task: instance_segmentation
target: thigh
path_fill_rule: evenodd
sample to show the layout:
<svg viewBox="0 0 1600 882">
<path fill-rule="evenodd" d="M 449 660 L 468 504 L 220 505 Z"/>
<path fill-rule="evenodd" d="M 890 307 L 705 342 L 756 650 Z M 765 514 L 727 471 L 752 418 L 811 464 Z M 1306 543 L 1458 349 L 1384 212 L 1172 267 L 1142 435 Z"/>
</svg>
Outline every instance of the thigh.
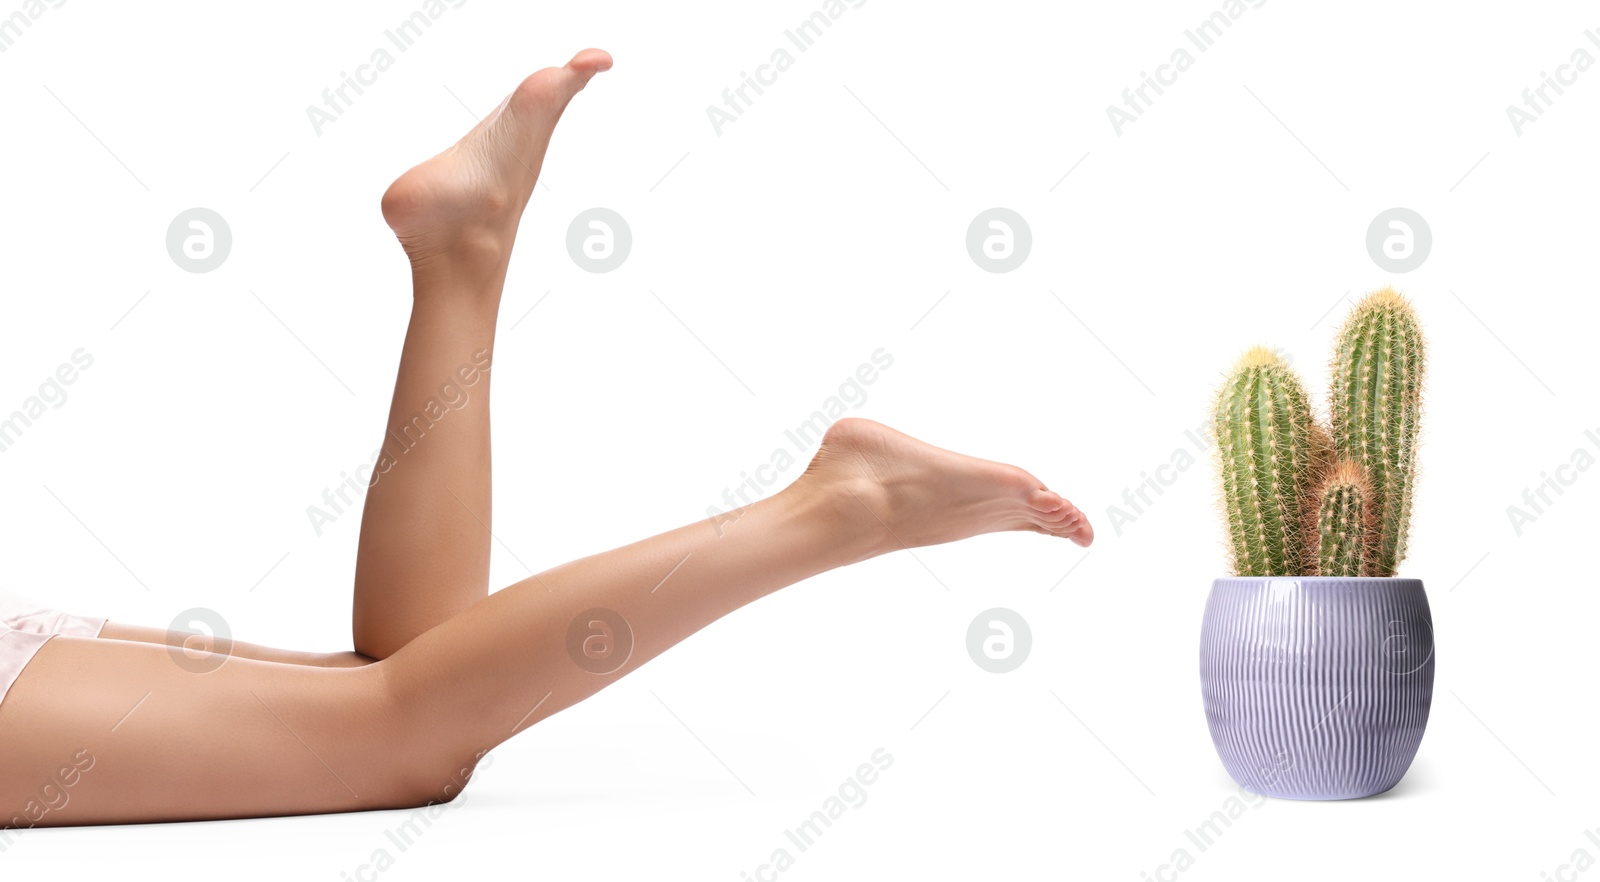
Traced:
<svg viewBox="0 0 1600 882">
<path fill-rule="evenodd" d="M 217 656 L 218 665 L 153 644 L 55 636 L 40 649 L 0 703 L 0 828 L 236 818 L 400 807 L 409 802 L 411 785 L 395 772 L 387 754 L 405 741 L 375 667 L 323 668 Z"/>
<path fill-rule="evenodd" d="M 192 654 L 220 652 L 239 658 L 305 665 L 332 667 L 354 667 L 371 663 L 375 660 L 354 652 L 309 652 L 283 649 L 191 632 L 169 630 L 107 621 L 95 635 L 102 639 L 119 640 L 163 645 Z"/>
</svg>

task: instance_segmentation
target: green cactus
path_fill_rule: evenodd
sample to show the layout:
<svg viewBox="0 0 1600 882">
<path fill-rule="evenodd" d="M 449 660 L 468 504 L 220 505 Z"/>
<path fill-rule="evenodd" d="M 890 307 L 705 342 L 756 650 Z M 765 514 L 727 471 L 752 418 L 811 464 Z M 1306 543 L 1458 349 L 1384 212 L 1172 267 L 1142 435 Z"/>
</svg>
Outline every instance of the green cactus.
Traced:
<svg viewBox="0 0 1600 882">
<path fill-rule="evenodd" d="M 1274 351 L 1255 346 L 1240 359 L 1217 395 L 1213 423 L 1222 478 L 1222 490 L 1235 573 L 1242 576 L 1302 574 L 1310 563 L 1305 533 L 1306 487 L 1320 469 L 1320 437 L 1312 417 L 1307 394 L 1298 376 Z"/>
<path fill-rule="evenodd" d="M 1425 361 L 1424 345 L 1419 323 L 1409 303 L 1392 289 L 1385 288 L 1365 297 L 1353 310 L 1338 334 L 1332 370 L 1331 410 L 1333 439 L 1336 455 L 1361 463 L 1369 477 L 1376 504 L 1378 533 L 1371 576 L 1392 576 L 1405 555 L 1414 483 Z"/>
<path fill-rule="evenodd" d="M 1375 523 L 1376 509 L 1372 486 L 1364 468 L 1357 462 L 1347 459 L 1328 470 L 1316 492 L 1312 535 L 1308 537 L 1316 563 L 1316 575 L 1350 577 L 1373 575 L 1375 544 L 1378 533 Z"/>
<path fill-rule="evenodd" d="M 1425 356 L 1420 324 L 1406 299 L 1386 287 L 1358 303 L 1339 332 L 1332 369 L 1331 431 L 1313 420 L 1304 388 L 1290 367 L 1270 349 L 1255 346 L 1240 359 L 1218 393 L 1212 418 L 1230 546 L 1235 575 L 1392 576 L 1405 555 L 1415 474 Z"/>
</svg>

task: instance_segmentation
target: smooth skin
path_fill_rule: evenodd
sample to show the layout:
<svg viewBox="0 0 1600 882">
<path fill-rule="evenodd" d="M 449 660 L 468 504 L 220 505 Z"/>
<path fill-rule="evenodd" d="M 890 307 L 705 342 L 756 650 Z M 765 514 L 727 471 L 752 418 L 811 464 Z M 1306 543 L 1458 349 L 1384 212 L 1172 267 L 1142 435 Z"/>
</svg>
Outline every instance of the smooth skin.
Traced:
<svg viewBox="0 0 1600 882">
<path fill-rule="evenodd" d="M 588 697 L 718 618 L 764 595 L 822 572 L 890 552 L 1004 530 L 1028 530 L 1090 544 L 1093 530 L 1080 510 L 1022 469 L 941 450 L 866 419 L 835 422 L 803 475 L 781 492 L 734 512 L 562 565 L 490 594 L 487 581 L 491 540 L 488 370 L 478 369 L 467 404 L 439 420 L 415 420 L 448 382 L 468 385 L 463 368 L 492 360 L 496 317 L 513 241 L 555 125 L 571 98 L 613 61 L 592 48 L 527 78 L 499 108 L 452 147 L 401 176 L 383 197 L 383 212 L 412 263 L 413 305 L 385 434 L 385 456 L 366 496 L 355 579 L 352 652 L 304 653 L 240 643 L 197 648 L 194 636 L 110 622 L 98 638 L 55 636 L 39 651 L 0 706 L 0 824 L 20 827 L 237 818 L 416 807 L 455 798 L 484 753 L 541 720 Z M 580 613 L 596 608 L 612 610 L 628 623 L 634 645 L 624 664 L 602 675 L 578 665 L 568 647 L 568 630 Z M 201 674 L 174 662 L 178 646 L 200 661 L 211 648 L 221 666 Z M 52 798 L 70 780 L 70 801 Z"/>
</svg>

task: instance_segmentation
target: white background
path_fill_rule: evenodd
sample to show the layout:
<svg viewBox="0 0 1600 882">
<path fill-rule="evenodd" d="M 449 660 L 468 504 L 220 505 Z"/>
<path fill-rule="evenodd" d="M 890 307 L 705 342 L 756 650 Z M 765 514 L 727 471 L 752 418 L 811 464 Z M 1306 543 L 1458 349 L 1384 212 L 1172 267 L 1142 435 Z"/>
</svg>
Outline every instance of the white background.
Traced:
<svg viewBox="0 0 1600 882">
<path fill-rule="evenodd" d="M 781 879 L 1152 877 L 1180 846 L 1195 858 L 1181 879 L 1538 878 L 1570 860 L 1596 816 L 1593 556 L 1600 471 L 1589 470 L 1519 537 L 1505 510 L 1600 431 L 1594 388 L 1597 72 L 1587 72 L 1518 136 L 1504 109 L 1582 45 L 1600 17 L 1580 2 L 1481 8 L 1368 2 L 1253 7 L 1120 137 L 1105 114 L 1219 5 L 1209 0 L 1130 4 L 868 2 L 851 9 L 720 137 L 705 114 L 821 3 L 470 3 L 451 9 L 320 137 L 304 114 L 420 3 L 118 4 L 74 0 L 44 13 L 0 58 L 0 261 L 0 411 L 10 412 L 80 346 L 95 363 L 0 460 L 6 583 L 62 608 L 160 626 L 189 606 L 220 610 L 240 639 L 311 649 L 346 649 L 356 516 L 313 533 L 304 510 L 377 447 L 407 312 L 407 267 L 376 207 L 395 175 L 450 144 L 525 74 L 594 44 L 617 62 L 572 104 L 554 140 L 507 285 L 495 366 L 496 533 L 495 584 L 701 517 L 880 346 L 895 358 L 857 411 L 952 449 L 1023 465 L 1082 505 L 1101 531 L 1092 551 L 1030 534 L 990 536 L 825 574 L 726 618 L 608 691 L 503 745 L 461 800 L 402 854 L 384 837 L 401 813 L 26 833 L 0 859 L 0 873 L 167 877 L 198 864 L 237 878 L 353 879 L 378 847 L 395 853 L 385 880 L 502 869 L 538 877 L 744 879 L 878 747 L 895 763 Z M 1250 810 L 1203 854 L 1183 837 L 1237 791 L 1213 753 L 1200 704 L 1195 650 L 1206 588 L 1225 566 L 1205 457 L 1118 533 L 1106 509 L 1191 441 L 1221 371 L 1252 342 L 1283 347 L 1317 391 L 1344 300 L 1389 283 L 1415 299 L 1432 346 L 1424 455 L 1408 574 L 1428 582 L 1439 654 L 1434 715 L 1410 775 L 1385 797 L 1339 804 L 1271 801 Z M 979 671 L 963 645 L 968 622 L 993 605 L 1018 610 L 1033 626 L 1033 655 L 1013 674 Z M 566 224 L 591 205 L 618 210 L 633 228 L 634 252 L 615 273 L 585 273 L 565 253 Z M 164 231 L 177 212 L 199 204 L 224 215 L 236 242 L 220 270 L 194 276 L 167 257 Z M 1433 253 L 1418 271 L 1390 276 L 1366 254 L 1367 224 L 1392 205 L 1418 210 L 1433 229 Z M 1023 214 L 1034 252 L 1014 273 L 988 274 L 967 257 L 964 231 L 977 212 L 998 204 Z"/>
</svg>

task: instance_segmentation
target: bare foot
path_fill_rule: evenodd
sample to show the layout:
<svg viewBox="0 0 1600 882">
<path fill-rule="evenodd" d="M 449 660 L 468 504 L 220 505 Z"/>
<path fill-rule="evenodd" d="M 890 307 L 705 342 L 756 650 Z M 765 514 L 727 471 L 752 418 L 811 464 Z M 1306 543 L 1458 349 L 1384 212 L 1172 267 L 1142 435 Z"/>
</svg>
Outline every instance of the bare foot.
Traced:
<svg viewBox="0 0 1600 882">
<path fill-rule="evenodd" d="M 564 67 L 543 69 L 527 77 L 511 95 L 452 147 L 406 172 L 392 184 L 382 199 L 382 212 L 416 268 L 445 259 L 466 247 L 468 261 L 480 264 L 497 255 L 508 257 L 519 219 L 532 193 L 554 128 L 569 101 L 596 73 L 610 69 L 613 59 L 601 49 L 582 50 Z"/>
<path fill-rule="evenodd" d="M 853 501 L 839 506 L 861 531 L 880 539 L 869 556 L 899 549 L 945 543 L 988 532 L 1026 530 L 1067 538 L 1084 547 L 1093 542 L 1093 529 L 1084 513 L 1023 469 L 942 450 L 868 419 L 846 418 L 829 427 L 818 452 L 797 484 L 840 491 Z"/>
</svg>

